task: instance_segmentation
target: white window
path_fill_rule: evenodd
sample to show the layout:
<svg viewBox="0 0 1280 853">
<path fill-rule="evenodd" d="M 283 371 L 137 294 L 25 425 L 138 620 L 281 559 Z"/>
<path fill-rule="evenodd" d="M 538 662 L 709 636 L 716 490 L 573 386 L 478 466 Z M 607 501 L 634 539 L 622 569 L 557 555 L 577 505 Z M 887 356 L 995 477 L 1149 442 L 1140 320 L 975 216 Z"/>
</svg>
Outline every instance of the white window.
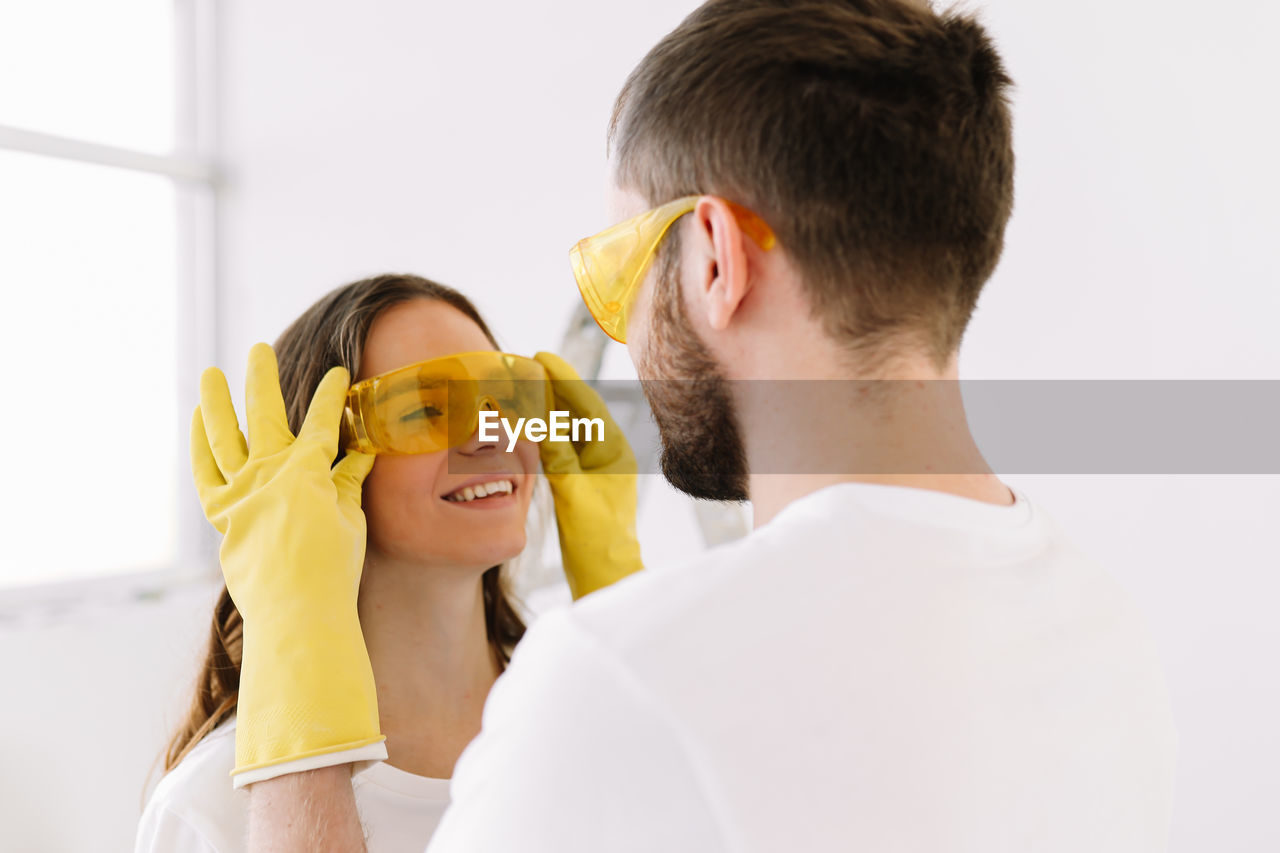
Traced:
<svg viewBox="0 0 1280 853">
<path fill-rule="evenodd" d="M 212 214 L 214 198 L 210 110 L 211 11 L 203 0 L 33 0 L 0 4 L 0 281 L 2 285 L 0 355 L 7 370 L 1 428 L 4 544 L 0 551 L 0 589 L 43 587 L 76 579 L 170 575 L 191 565 L 202 532 L 193 513 L 186 439 L 199 367 L 212 362 Z"/>
</svg>

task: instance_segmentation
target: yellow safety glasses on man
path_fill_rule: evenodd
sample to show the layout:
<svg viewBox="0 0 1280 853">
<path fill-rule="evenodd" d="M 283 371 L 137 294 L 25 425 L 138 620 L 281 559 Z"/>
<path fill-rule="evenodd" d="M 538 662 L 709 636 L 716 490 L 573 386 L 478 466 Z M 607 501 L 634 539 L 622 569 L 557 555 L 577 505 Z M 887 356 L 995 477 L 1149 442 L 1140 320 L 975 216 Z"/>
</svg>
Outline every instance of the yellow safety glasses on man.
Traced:
<svg viewBox="0 0 1280 853">
<path fill-rule="evenodd" d="M 575 277 L 584 302 L 599 325 L 614 340 L 625 344 L 627 323 L 634 299 L 663 237 L 675 220 L 694 209 L 700 196 L 693 195 L 680 198 L 620 223 L 594 236 L 582 240 L 569 251 Z M 743 230 L 764 250 L 772 248 L 776 239 L 770 228 L 751 210 L 726 201 Z"/>
<path fill-rule="evenodd" d="M 482 351 L 457 354 L 413 364 L 356 383 L 349 388 L 341 429 L 342 448 L 380 454 L 419 454 L 443 450 L 466 442 L 477 430 L 481 410 L 496 411 L 502 419 L 547 418 L 551 389 L 545 369 L 533 359 L 495 351 Z"/>
</svg>

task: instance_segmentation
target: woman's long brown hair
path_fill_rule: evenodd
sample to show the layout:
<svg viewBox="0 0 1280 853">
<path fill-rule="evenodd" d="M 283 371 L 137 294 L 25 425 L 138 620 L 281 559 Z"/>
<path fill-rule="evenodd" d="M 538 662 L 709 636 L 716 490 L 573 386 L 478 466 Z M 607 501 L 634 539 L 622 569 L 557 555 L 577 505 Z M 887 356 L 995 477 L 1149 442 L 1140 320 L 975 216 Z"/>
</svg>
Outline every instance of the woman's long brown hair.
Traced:
<svg viewBox="0 0 1280 853">
<path fill-rule="evenodd" d="M 496 340 L 470 301 L 453 289 L 421 277 L 390 274 L 367 279 L 334 289 L 300 316 L 275 342 L 281 386 L 290 428 L 296 435 L 301 426 L 311 397 L 325 373 L 334 366 L 345 366 L 353 378 L 359 375 L 363 348 L 374 320 L 385 308 L 421 297 L 445 302 L 472 319 L 497 349 Z M 166 772 L 173 769 L 207 733 L 229 717 L 236 709 L 242 654 L 242 619 L 224 584 L 215 606 L 205 659 L 196 682 L 193 700 L 188 714 L 171 739 L 164 756 Z M 526 629 L 500 574 L 500 565 L 483 573 L 482 586 L 487 635 L 493 653 L 503 667 Z"/>
</svg>

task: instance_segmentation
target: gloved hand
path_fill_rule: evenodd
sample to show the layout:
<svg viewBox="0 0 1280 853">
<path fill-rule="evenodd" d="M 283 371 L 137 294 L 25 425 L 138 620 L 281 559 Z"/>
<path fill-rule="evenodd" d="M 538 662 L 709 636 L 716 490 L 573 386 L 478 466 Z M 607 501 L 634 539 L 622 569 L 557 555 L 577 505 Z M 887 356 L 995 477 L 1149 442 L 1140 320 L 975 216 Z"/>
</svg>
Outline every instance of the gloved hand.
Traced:
<svg viewBox="0 0 1280 853">
<path fill-rule="evenodd" d="M 563 442 L 541 441 L 539 445 L 543 469 L 552 490 L 563 562 L 570 589 L 575 600 L 643 568 L 635 527 L 637 507 L 636 462 L 632 450 L 598 393 L 579 377 L 575 370 L 558 355 L 541 351 L 534 356 L 550 376 L 555 410 L 569 410 L 571 418 L 601 418 L 605 425 L 603 441 Z"/>
<path fill-rule="evenodd" d="M 361 508 L 361 484 L 373 465 L 373 455 L 350 453 L 332 469 L 349 377 L 344 367 L 332 368 L 320 382 L 296 440 L 290 431 L 280 389 L 276 357 L 270 346 L 260 343 L 250 350 L 246 383 L 248 443 L 240 432 L 224 374 L 212 366 L 201 376 L 200 399 L 191 427 L 191 461 L 198 494 L 208 520 L 224 535 L 219 557 L 227 588 L 243 618 L 243 657 L 238 701 L 235 774 L 297 759 L 381 742 L 374 678 L 356 608 L 367 528 Z"/>
</svg>

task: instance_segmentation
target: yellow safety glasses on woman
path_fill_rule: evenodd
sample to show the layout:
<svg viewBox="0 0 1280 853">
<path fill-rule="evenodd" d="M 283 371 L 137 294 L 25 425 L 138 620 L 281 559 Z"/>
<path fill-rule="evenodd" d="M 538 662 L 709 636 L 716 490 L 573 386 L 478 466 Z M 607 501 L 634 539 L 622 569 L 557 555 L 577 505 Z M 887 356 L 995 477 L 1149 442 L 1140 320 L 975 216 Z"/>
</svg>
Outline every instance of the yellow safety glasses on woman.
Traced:
<svg viewBox="0 0 1280 853">
<path fill-rule="evenodd" d="M 547 418 L 551 389 L 545 369 L 533 359 L 495 351 L 482 351 L 457 354 L 413 364 L 357 382 L 349 388 L 339 436 L 343 449 L 382 454 L 419 454 L 443 450 L 466 442 L 477 430 L 481 410 L 497 411 L 500 417 L 514 422 L 517 418 Z"/>
<path fill-rule="evenodd" d="M 691 195 L 680 198 L 620 223 L 594 236 L 583 239 L 571 249 L 570 256 L 579 290 L 586 305 L 601 328 L 614 340 L 625 344 L 627 323 L 634 299 L 663 237 L 675 220 L 694 209 L 700 195 Z M 773 232 L 754 212 L 731 202 L 726 202 L 743 230 L 764 250 L 771 249 L 776 241 Z"/>
</svg>

